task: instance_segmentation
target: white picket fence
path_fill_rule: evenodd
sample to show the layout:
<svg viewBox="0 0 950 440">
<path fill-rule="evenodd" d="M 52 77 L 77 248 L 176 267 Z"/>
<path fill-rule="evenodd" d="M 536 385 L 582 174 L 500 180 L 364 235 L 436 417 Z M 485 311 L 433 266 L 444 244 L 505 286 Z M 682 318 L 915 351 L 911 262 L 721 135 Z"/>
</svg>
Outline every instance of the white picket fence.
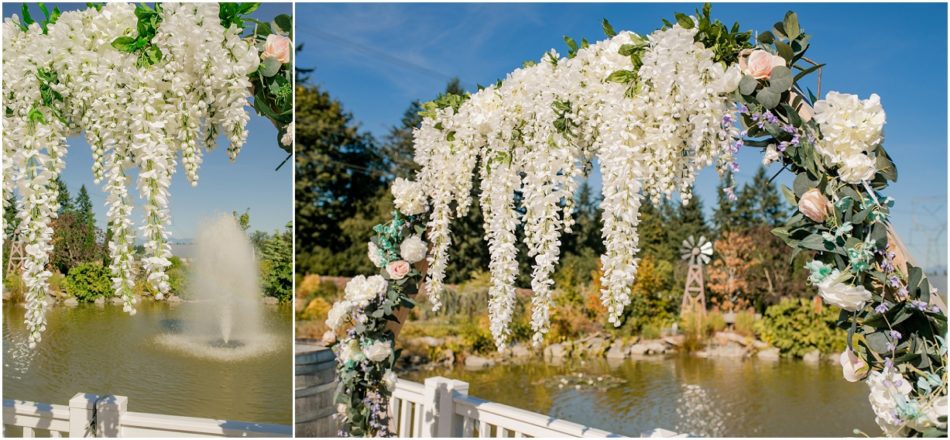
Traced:
<svg viewBox="0 0 950 440">
<path fill-rule="evenodd" d="M 128 411 L 128 399 L 124 396 L 102 396 L 80 393 L 71 398 L 67 406 L 15 400 L 3 400 L 3 433 L 5 438 L 18 433 L 11 433 L 10 427 L 19 427 L 22 431 L 22 437 L 256 437 L 292 437 L 292 427 L 288 425 L 267 424 L 132 412 Z"/>
<path fill-rule="evenodd" d="M 390 404 L 390 430 L 399 437 L 554 437 L 623 437 L 617 434 L 513 407 L 468 396 L 469 386 L 466 382 L 439 377 L 430 377 L 423 384 L 399 379 L 395 387 Z M 647 435 L 654 436 L 670 436 L 675 434 L 668 431 L 658 430 Z"/>
</svg>

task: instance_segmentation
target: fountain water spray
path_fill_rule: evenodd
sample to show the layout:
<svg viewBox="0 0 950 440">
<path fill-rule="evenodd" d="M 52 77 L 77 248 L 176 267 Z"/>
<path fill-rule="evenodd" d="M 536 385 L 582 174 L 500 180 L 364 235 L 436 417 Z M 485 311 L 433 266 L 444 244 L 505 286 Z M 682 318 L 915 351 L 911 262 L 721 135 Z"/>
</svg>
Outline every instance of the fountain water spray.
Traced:
<svg viewBox="0 0 950 440">
<path fill-rule="evenodd" d="M 259 269 L 252 244 L 233 216 L 222 214 L 202 223 L 196 238 L 194 258 L 190 265 L 187 301 L 183 306 L 183 324 L 181 333 L 163 335 L 160 341 L 162 345 L 203 357 L 228 360 L 250 357 L 275 348 L 273 335 L 269 335 L 264 325 L 262 295 L 259 283 Z"/>
</svg>

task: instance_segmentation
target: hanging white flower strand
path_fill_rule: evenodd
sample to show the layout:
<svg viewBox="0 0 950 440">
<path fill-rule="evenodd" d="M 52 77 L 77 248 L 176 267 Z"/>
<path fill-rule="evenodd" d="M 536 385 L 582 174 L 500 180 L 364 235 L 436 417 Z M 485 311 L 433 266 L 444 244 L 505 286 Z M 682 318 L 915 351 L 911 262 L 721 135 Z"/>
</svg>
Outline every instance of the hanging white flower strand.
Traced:
<svg viewBox="0 0 950 440">
<path fill-rule="evenodd" d="M 49 23 L 45 32 L 36 22 L 24 30 L 17 15 L 4 21 L 4 105 L 13 111 L 5 114 L 3 144 L 5 160 L 3 192 L 6 199 L 15 187 L 19 195 L 21 235 L 27 246 L 23 277 L 29 290 L 27 319 L 31 343 L 38 342 L 44 327 L 50 245 L 50 221 L 56 214 L 56 188 L 53 182 L 63 167 L 67 135 L 84 132 L 92 149 L 94 178 L 98 182 L 105 178 L 109 224 L 113 233 L 109 244 L 113 289 L 124 301 L 124 310 L 134 314 L 134 277 L 132 203 L 128 193 L 128 170 L 138 168 L 137 190 L 145 203 L 144 237 L 146 254 L 142 262 L 147 282 L 159 300 L 170 292 L 166 270 L 171 255 L 166 228 L 170 221 L 168 190 L 180 151 L 187 178 L 196 185 L 203 146 L 212 148 L 221 129 L 229 139 L 228 155 L 233 160 L 245 141 L 250 81 L 246 75 L 256 70 L 260 61 L 257 48 L 240 37 L 240 28 L 221 26 L 217 4 L 163 4 L 147 11 L 161 15 L 150 43 L 162 55 L 142 65 L 139 54 L 121 50 L 115 42 L 138 29 L 135 6 L 111 2 L 100 7 L 62 13 L 55 23 Z"/>
<path fill-rule="evenodd" d="M 566 59 L 551 50 L 539 62 L 511 72 L 503 82 L 473 94 L 466 100 L 436 102 L 415 135 L 416 160 L 423 166 L 416 178 L 433 205 L 427 232 L 431 243 L 427 292 L 437 308 L 451 237 L 449 226 L 454 215 L 464 215 L 476 161 L 482 190 L 481 205 L 485 218 L 492 279 L 489 308 L 492 333 L 499 349 L 506 344 L 514 301 L 514 283 L 517 267 L 514 231 L 522 221 L 529 255 L 534 259 L 531 285 L 533 342 L 540 345 L 549 325 L 553 274 L 559 257 L 560 235 L 572 227 L 573 196 L 586 162 L 598 156 L 603 180 L 604 238 L 607 252 L 602 257 L 604 272 L 602 298 L 611 323 L 619 325 L 637 269 L 639 206 L 644 195 L 656 201 L 679 192 L 687 203 L 698 170 L 715 162 L 731 164 L 735 129 L 722 119 L 733 112 L 730 94 L 738 87 L 739 71 L 714 61 L 714 52 L 693 41 L 697 31 L 675 25 L 644 38 L 628 31 L 576 50 Z M 613 80 L 611 73 L 631 68 L 631 59 L 620 50 L 632 45 L 643 50 L 635 87 Z M 522 219 L 515 207 L 515 193 L 521 193 Z"/>
</svg>

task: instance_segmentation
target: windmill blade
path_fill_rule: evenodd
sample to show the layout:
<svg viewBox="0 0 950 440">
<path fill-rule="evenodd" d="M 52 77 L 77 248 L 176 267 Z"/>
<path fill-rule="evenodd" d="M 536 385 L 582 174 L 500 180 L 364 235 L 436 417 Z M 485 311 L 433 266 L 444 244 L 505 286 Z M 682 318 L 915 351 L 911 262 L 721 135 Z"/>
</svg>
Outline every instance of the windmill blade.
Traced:
<svg viewBox="0 0 950 440">
<path fill-rule="evenodd" d="M 707 242 L 701 248 L 701 252 L 706 255 L 711 255 L 713 252 L 713 247 L 711 243 Z"/>
<path fill-rule="evenodd" d="M 701 257 L 702 264 L 708 264 L 710 260 L 710 258 L 709 256 L 705 254 L 701 254 L 700 259 Z"/>
</svg>

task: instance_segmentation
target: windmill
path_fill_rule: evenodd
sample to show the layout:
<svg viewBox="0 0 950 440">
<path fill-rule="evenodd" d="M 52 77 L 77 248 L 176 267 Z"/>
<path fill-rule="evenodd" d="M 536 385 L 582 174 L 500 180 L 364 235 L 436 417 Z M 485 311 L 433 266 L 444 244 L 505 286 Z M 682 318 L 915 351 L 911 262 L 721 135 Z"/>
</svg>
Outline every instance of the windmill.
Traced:
<svg viewBox="0 0 950 440">
<path fill-rule="evenodd" d="M 713 250 L 712 244 L 702 235 L 697 241 L 693 236 L 689 236 L 682 244 L 680 251 L 682 259 L 688 262 L 688 271 L 681 308 L 681 314 L 691 310 L 695 310 L 701 313 L 705 313 L 706 306 L 705 299 L 703 266 L 709 263 Z"/>
</svg>

